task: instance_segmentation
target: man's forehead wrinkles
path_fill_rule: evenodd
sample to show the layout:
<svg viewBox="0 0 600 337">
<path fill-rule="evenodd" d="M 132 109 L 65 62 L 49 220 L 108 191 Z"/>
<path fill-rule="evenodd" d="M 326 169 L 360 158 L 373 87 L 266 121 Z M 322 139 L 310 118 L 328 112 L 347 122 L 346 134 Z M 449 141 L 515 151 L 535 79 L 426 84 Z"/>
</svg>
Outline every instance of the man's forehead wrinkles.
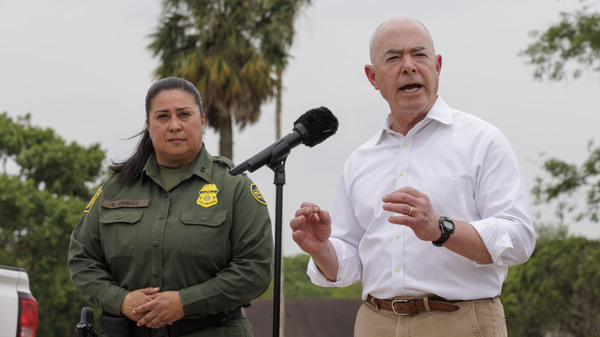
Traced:
<svg viewBox="0 0 600 337">
<path fill-rule="evenodd" d="M 386 54 L 402 54 L 403 52 L 403 50 L 401 49 L 391 49 L 387 51 Z"/>
<path fill-rule="evenodd" d="M 404 49 L 402 49 L 392 48 L 387 51 L 386 54 L 402 54 L 404 53 Z M 428 49 L 424 46 L 416 46 L 414 47 L 413 47 L 408 51 L 413 52 L 422 51 Z"/>
</svg>

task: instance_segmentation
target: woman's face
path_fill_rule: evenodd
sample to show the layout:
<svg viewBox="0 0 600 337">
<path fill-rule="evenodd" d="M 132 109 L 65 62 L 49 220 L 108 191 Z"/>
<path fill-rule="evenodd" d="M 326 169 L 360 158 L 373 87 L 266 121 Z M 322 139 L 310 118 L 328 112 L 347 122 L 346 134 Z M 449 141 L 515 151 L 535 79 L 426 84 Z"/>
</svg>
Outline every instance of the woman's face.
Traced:
<svg viewBox="0 0 600 337">
<path fill-rule="evenodd" d="M 161 91 L 152 101 L 146 124 L 156 155 L 159 164 L 171 167 L 177 167 L 190 163 L 201 150 L 205 122 L 205 118 L 201 116 L 200 108 L 196 103 L 193 95 L 181 89 L 174 89 Z"/>
</svg>

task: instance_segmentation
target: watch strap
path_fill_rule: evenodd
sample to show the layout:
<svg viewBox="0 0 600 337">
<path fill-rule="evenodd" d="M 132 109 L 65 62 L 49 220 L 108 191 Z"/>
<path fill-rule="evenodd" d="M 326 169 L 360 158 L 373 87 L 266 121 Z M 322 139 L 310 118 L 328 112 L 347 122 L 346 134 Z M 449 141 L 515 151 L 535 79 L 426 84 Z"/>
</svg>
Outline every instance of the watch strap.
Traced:
<svg viewBox="0 0 600 337">
<path fill-rule="evenodd" d="M 450 235 L 449 233 L 443 232 L 442 233 L 439 239 L 435 241 L 432 241 L 432 244 L 437 247 L 442 247 L 445 242 L 449 239 Z"/>
</svg>

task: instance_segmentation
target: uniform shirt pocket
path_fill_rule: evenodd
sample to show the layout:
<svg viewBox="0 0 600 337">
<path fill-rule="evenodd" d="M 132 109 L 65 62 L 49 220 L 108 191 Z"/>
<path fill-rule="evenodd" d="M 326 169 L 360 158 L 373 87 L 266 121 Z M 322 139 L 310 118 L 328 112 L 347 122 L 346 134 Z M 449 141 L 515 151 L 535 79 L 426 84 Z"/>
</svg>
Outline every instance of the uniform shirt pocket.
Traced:
<svg viewBox="0 0 600 337">
<path fill-rule="evenodd" d="M 212 210 L 183 210 L 181 214 L 181 221 L 184 225 L 180 235 L 179 246 L 179 252 L 181 255 L 195 257 L 212 259 L 222 254 L 221 251 L 225 248 L 225 244 L 229 234 L 227 226 L 225 224 L 227 217 L 227 210 L 218 211 Z"/>
<path fill-rule="evenodd" d="M 143 216 L 144 211 L 141 209 L 132 209 L 121 208 L 117 209 L 104 209 L 100 215 L 101 233 L 104 252 L 113 270 L 119 269 L 119 265 L 130 263 L 136 249 L 136 242 L 139 236 L 140 227 L 139 223 Z"/>
</svg>

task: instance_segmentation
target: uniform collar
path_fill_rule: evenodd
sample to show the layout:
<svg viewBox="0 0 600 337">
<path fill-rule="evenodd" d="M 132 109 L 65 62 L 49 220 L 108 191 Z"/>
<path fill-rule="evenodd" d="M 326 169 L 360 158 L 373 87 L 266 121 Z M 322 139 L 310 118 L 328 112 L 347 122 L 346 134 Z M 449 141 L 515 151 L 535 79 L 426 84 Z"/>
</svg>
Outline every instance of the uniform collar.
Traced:
<svg viewBox="0 0 600 337">
<path fill-rule="evenodd" d="M 197 176 L 210 183 L 212 174 L 211 175 L 214 159 L 214 157 L 207 152 L 204 142 L 201 151 L 194 159 L 181 180 L 189 179 L 193 174 Z M 142 171 L 144 173 L 153 180 L 158 183 L 161 181 L 160 177 L 160 173 L 155 153 L 153 152 L 147 161 Z"/>
<path fill-rule="evenodd" d="M 186 175 L 185 179 L 189 178 L 188 173 L 192 173 L 198 176 L 208 182 L 211 182 L 213 163 L 215 160 L 213 156 L 207 151 L 204 142 L 202 148 L 200 152 L 196 157 L 192 163 L 190 169 Z"/>
</svg>

